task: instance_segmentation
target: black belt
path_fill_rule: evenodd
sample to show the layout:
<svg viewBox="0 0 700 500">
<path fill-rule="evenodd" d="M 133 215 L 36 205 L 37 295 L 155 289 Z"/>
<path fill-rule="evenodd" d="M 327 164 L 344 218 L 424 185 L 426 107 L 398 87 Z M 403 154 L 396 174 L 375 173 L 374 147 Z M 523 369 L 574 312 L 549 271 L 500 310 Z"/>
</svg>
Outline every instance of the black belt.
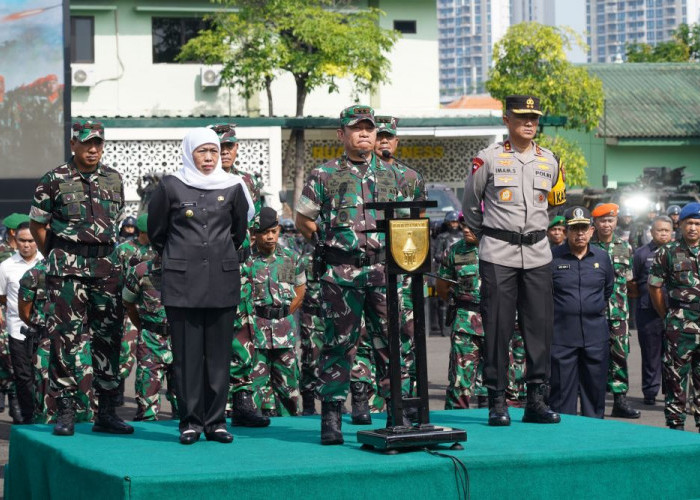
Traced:
<svg viewBox="0 0 700 500">
<path fill-rule="evenodd" d="M 669 308 L 677 308 L 690 310 L 695 311 L 700 311 L 700 302 L 693 302 L 691 303 L 687 302 L 683 302 L 673 299 L 669 299 Z"/>
<path fill-rule="evenodd" d="M 52 243 L 54 249 L 60 249 L 69 253 L 86 257 L 104 257 L 110 255 L 114 250 L 114 245 L 110 243 L 100 243 L 94 244 L 80 243 L 56 237 Z"/>
<path fill-rule="evenodd" d="M 261 317 L 265 319 L 281 319 L 289 315 L 289 306 L 255 306 L 255 315 Z"/>
<path fill-rule="evenodd" d="M 483 227 L 481 232 L 485 235 L 491 237 L 516 245 L 533 245 L 545 238 L 546 234 L 545 230 L 536 231 L 528 233 L 521 233 L 499 229 L 496 229 L 488 227 Z"/>
<path fill-rule="evenodd" d="M 238 256 L 238 260 L 240 264 L 243 264 L 251 254 L 251 250 L 250 247 L 246 247 L 248 248 L 242 248 L 237 251 Z"/>
<path fill-rule="evenodd" d="M 168 332 L 168 327 L 167 323 L 158 323 L 146 320 L 141 320 L 141 328 L 157 334 L 166 335 Z"/>
<path fill-rule="evenodd" d="M 463 309 L 475 312 L 480 312 L 480 304 L 465 300 L 456 300 L 455 302 L 455 306 L 459 309 Z"/>
<path fill-rule="evenodd" d="M 331 265 L 335 265 L 348 264 L 357 267 L 367 266 L 379 263 L 384 263 L 386 259 L 386 254 L 385 250 L 381 250 L 378 252 L 373 254 L 361 253 L 359 254 L 347 252 L 333 248 L 326 247 L 324 256 L 326 264 Z"/>
</svg>

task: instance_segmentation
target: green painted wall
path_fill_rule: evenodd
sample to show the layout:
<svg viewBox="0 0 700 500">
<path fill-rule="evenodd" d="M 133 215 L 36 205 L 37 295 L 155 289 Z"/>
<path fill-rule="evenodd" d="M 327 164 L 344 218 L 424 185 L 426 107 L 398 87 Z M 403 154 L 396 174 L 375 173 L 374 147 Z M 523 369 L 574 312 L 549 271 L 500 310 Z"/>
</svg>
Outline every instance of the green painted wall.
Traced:
<svg viewBox="0 0 700 500">
<path fill-rule="evenodd" d="M 655 141 L 653 145 L 609 145 L 605 147 L 603 139 L 595 137 L 595 132 L 588 133 L 575 131 L 566 131 L 560 130 L 559 134 L 576 143 L 581 147 L 588 163 L 587 179 L 591 187 L 601 188 L 604 166 L 607 165 L 608 180 L 623 184 L 634 182 L 642 173 L 644 167 L 663 166 L 674 168 L 681 166 L 686 166 L 686 181 L 695 180 L 700 180 L 700 145 L 663 145 L 663 141 Z M 553 133 L 555 129 L 544 129 L 547 134 Z"/>
</svg>

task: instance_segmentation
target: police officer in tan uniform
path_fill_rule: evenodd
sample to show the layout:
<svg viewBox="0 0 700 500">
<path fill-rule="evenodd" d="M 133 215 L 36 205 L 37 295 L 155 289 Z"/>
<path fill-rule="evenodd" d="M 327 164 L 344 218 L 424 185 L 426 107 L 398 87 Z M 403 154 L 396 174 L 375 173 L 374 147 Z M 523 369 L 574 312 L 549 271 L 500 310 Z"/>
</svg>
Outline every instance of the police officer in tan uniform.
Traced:
<svg viewBox="0 0 700 500">
<path fill-rule="evenodd" d="M 481 308 L 485 339 L 484 385 L 488 388 L 489 412 L 489 426 L 510 426 L 510 418 L 505 401 L 509 358 L 508 347 L 517 316 L 526 347 L 527 404 L 523 418 L 524 422 L 557 423 L 561 420 L 543 401 L 550 372 L 550 351 L 553 328 L 552 275 L 549 264 L 552 258 L 546 234 L 549 221 L 547 209 L 550 201 L 560 205 L 564 200 L 562 173 L 554 154 L 533 142 L 542 113 L 538 97 L 513 94 L 506 98 L 506 112 L 503 120 L 509 132 L 506 140 L 492 145 L 477 153 L 466 181 L 463 206 L 466 225 L 479 237 L 480 274 L 482 279 Z M 557 192 L 549 196 L 555 185 Z"/>
</svg>

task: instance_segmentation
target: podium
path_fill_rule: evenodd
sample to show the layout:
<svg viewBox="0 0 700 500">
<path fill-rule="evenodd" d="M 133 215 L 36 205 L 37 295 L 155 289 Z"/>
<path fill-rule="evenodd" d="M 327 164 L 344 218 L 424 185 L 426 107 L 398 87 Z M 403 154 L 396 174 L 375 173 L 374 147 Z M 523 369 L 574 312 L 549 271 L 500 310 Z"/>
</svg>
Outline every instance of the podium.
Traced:
<svg viewBox="0 0 700 500">
<path fill-rule="evenodd" d="M 384 211 L 384 221 L 378 221 L 378 232 L 384 232 L 386 245 L 387 314 L 388 318 L 390 394 L 389 421 L 386 428 L 357 432 L 357 438 L 364 448 L 376 449 L 389 453 L 397 453 L 400 449 L 423 448 L 452 443 L 452 449 L 464 449 L 459 443 L 467 440 L 466 430 L 430 425 L 429 408 L 424 300 L 423 290 L 424 284 L 423 275 L 431 270 L 429 218 L 420 218 L 420 210 L 438 206 L 436 201 L 410 201 L 405 202 L 377 202 L 367 203 L 366 208 Z M 406 274 L 412 275 L 411 292 L 414 309 L 414 342 L 417 397 L 403 398 L 401 388 L 401 351 L 397 276 Z M 418 423 L 410 426 L 403 425 L 403 414 L 406 407 L 417 408 Z M 410 218 L 396 217 L 397 211 L 410 211 Z"/>
</svg>

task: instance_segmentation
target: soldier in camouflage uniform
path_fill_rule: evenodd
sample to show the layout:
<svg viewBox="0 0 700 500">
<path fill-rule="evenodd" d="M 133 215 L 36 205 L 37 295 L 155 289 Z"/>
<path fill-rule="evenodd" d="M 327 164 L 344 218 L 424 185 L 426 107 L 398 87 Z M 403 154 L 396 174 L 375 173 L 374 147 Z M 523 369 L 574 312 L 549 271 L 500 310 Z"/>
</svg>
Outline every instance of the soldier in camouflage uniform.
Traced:
<svg viewBox="0 0 700 500">
<path fill-rule="evenodd" d="M 325 340 L 320 360 L 320 381 L 318 392 L 322 402 L 321 444 L 342 444 L 341 419 L 341 407 L 349 392 L 350 372 L 354 362 L 353 355 L 359 341 L 361 321 L 364 314 L 374 350 L 381 396 L 389 396 L 387 320 L 384 234 L 377 231 L 377 220 L 383 214 L 366 208 L 365 203 L 375 201 L 402 201 L 406 183 L 397 169 L 375 156 L 376 128 L 373 109 L 369 107 L 357 105 L 341 111 L 338 138 L 343 144 L 345 152 L 341 157 L 313 169 L 308 178 L 297 206 L 296 225 L 303 236 L 310 240 L 316 232 L 323 246 L 326 268 L 321 278 L 322 306 L 326 321 Z M 403 393 L 408 394 L 408 375 L 402 362 Z M 406 419 L 397 415 L 399 423 Z M 314 222 L 320 216 L 320 224 Z"/>
<path fill-rule="evenodd" d="M 297 325 L 293 314 L 302 305 L 306 280 L 305 271 L 299 254 L 278 244 L 279 226 L 275 210 L 269 207 L 263 207 L 256 230 L 255 244 L 245 266 L 249 268 L 253 286 L 255 344 L 257 363 L 254 383 L 260 395 L 263 413 L 272 416 L 296 416 L 299 412 L 300 395 L 299 386 L 299 369 L 295 350 Z"/>
<path fill-rule="evenodd" d="M 135 239 L 129 239 L 118 245 L 116 251 L 121 269 L 121 277 L 120 290 L 124 285 L 127 273 L 134 267 L 140 263 L 151 259 L 157 254 L 151 246 L 147 231 L 147 214 L 142 214 L 134 220 L 139 232 Z M 120 399 L 119 406 L 123 405 L 124 384 L 130 373 L 135 361 L 137 344 L 139 339 L 138 330 L 125 314 L 123 335 L 121 343 L 119 363 L 120 391 Z"/>
<path fill-rule="evenodd" d="M 301 355 L 300 388 L 302 400 L 302 415 L 316 415 L 314 394 L 318 378 L 318 360 L 323 343 L 324 325 L 321 308 L 321 284 L 314 272 L 313 261 L 313 253 L 314 247 L 310 244 L 305 244 L 301 257 L 306 276 L 306 288 L 301 308 L 300 319 L 300 335 Z"/>
<path fill-rule="evenodd" d="M 470 397 L 475 396 L 475 382 L 483 360 L 483 338 L 484 334 L 479 309 L 481 283 L 478 270 L 478 239 L 468 228 L 463 227 L 463 239 L 452 245 L 442 259 L 438 274 L 445 279 L 456 281 L 456 285 L 444 280 L 437 280 L 437 293 L 449 306 L 451 310 L 448 315 L 452 321 L 450 357 L 448 376 L 448 388 L 446 394 L 445 409 L 469 408 Z"/>
<path fill-rule="evenodd" d="M 649 294 L 653 307 L 661 317 L 665 319 L 665 336 L 662 374 L 666 389 L 665 406 L 665 415 L 666 425 L 673 429 L 683 430 L 685 421 L 687 400 L 686 387 L 694 400 L 689 403 L 697 426 L 700 431 L 700 398 L 697 390 L 700 386 L 700 307 L 700 272 L 698 264 L 698 256 L 700 252 L 700 203 L 688 203 L 681 211 L 680 220 L 681 240 L 668 243 L 658 249 L 648 277 Z M 669 304 L 667 309 L 665 302 L 662 287 L 668 292 Z"/>
<path fill-rule="evenodd" d="M 252 300 L 252 286 L 243 264 L 241 268 L 241 284 L 240 301 L 237 307 L 237 314 L 233 326 L 234 332 L 232 361 L 230 367 L 230 380 L 227 404 L 227 413 L 231 415 L 231 425 L 236 426 L 263 427 L 269 425 L 270 419 L 262 415 L 255 404 L 253 396 L 253 376 L 255 353 L 252 320 L 253 309 Z M 260 190 L 262 186 L 253 175 L 237 169 L 235 165 L 239 144 L 235 132 L 235 125 L 223 123 L 209 126 L 219 137 L 221 151 L 220 156 L 222 167 L 225 171 L 242 178 L 254 203 L 255 216 L 249 223 L 249 232 L 259 218 L 262 203 Z M 251 241 L 249 233 L 238 251 L 238 259 L 242 265 L 250 254 Z"/>
<path fill-rule="evenodd" d="M 136 375 L 135 388 L 137 408 L 135 420 L 157 420 L 160 409 L 160 390 L 167 379 L 167 391 L 166 396 L 171 405 L 173 414 L 177 414 L 177 407 L 172 376 L 172 352 L 167 327 L 167 317 L 161 301 L 161 257 L 157 254 L 152 258 L 131 267 L 126 275 L 122 295 L 126 311 L 139 332 L 136 354 Z"/>
<path fill-rule="evenodd" d="M 612 412 L 612 417 L 636 419 L 640 417 L 640 412 L 632 408 L 626 398 L 629 382 L 627 359 L 629 352 L 628 310 L 627 283 L 633 279 L 632 272 L 632 247 L 615 234 L 619 207 L 614 203 L 598 205 L 591 213 L 594 218 L 596 232 L 589 243 L 606 251 L 610 257 L 614 269 L 615 277 L 613 293 L 609 300 L 607 315 L 610 334 L 610 358 L 608 374 L 608 390 L 613 393 L 614 401 Z"/>
<path fill-rule="evenodd" d="M 20 316 L 24 308 L 28 317 L 22 319 L 37 330 L 39 334 L 33 359 L 35 386 L 35 406 L 34 423 L 46 424 L 55 422 L 56 406 L 56 393 L 51 390 L 49 382 L 49 367 L 50 341 L 46 327 L 47 316 L 51 314 L 46 292 L 46 262 L 42 261 L 25 273 L 20 281 L 19 298 Z M 89 422 L 93 420 L 96 407 L 96 402 L 94 396 L 92 358 L 89 339 L 85 338 L 86 348 L 84 352 L 79 353 L 79 360 L 76 376 L 78 387 L 78 402 L 76 406 L 76 422 Z M 87 337 L 88 333 L 84 331 L 83 335 Z"/>
<path fill-rule="evenodd" d="M 79 390 L 77 379 L 79 354 L 85 347 L 83 332 L 86 327 L 91 334 L 93 364 L 98 401 L 98 412 L 92 431 L 126 434 L 133 433 L 133 428 L 116 415 L 115 406 L 119 386 L 118 363 L 123 312 L 119 298 L 120 267 L 114 252 L 119 221 L 123 214 L 124 200 L 122 180 L 118 172 L 101 163 L 104 143 L 104 130 L 100 122 L 75 122 L 72 128 L 71 148 L 74 154 L 73 159 L 44 175 L 37 186 L 30 214 L 32 233 L 42 253 L 47 256 L 47 291 L 52 310 L 47 325 L 51 338 L 50 377 L 51 388 L 57 392 L 58 413 L 54 433 L 58 435 L 73 435 L 76 397 Z M 50 223 L 52 240 L 47 242 L 47 230 Z"/>
</svg>

